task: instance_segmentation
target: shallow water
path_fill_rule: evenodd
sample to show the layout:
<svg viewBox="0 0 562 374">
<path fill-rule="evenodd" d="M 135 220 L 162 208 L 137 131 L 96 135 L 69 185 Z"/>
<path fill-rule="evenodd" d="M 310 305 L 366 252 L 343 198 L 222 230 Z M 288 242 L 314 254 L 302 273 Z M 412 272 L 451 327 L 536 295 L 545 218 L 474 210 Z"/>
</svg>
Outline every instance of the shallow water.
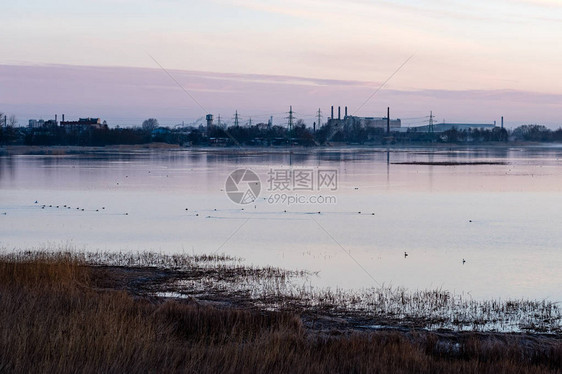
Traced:
<svg viewBox="0 0 562 374">
<path fill-rule="evenodd" d="M 441 288 L 477 298 L 545 298 L 562 302 L 561 248 L 562 239 L 562 148 L 553 147 L 487 148 L 456 149 L 436 148 L 373 149 L 357 148 L 312 150 L 292 149 L 237 150 L 223 149 L 166 151 L 102 151 L 60 156 L 36 156 L 24 155 L 0 157 L 0 245 L 4 250 L 67 246 L 77 249 L 119 251 L 152 250 L 166 252 L 209 253 L 219 252 L 246 258 L 248 263 L 307 269 L 320 272 L 310 282 L 319 286 L 357 288 L 388 284 L 414 289 Z M 244 205 L 235 204 L 226 195 L 225 182 L 230 172 L 240 168 L 252 169 L 261 179 L 261 192 L 255 203 Z M 270 191 L 268 171 L 309 171 L 316 180 L 312 191 L 296 191 L 291 184 L 289 191 Z M 282 193 L 294 196 L 333 198 L 333 204 L 271 204 Z M 319 171 L 337 171 L 337 185 L 318 189 Z M 461 163 L 455 166 L 401 164 L 405 162 L 438 162 Z"/>
</svg>

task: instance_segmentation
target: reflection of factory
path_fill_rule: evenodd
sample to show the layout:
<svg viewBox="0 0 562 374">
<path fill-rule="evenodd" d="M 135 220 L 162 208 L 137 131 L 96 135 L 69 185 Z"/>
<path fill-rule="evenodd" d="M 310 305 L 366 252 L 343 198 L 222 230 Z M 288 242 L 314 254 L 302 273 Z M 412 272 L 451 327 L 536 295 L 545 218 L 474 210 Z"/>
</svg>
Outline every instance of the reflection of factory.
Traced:
<svg viewBox="0 0 562 374">
<path fill-rule="evenodd" d="M 401 119 L 389 119 L 385 117 L 361 117 L 348 115 L 347 105 L 344 109 L 345 110 L 343 118 L 341 116 L 341 107 L 338 107 L 338 111 L 337 118 L 334 117 L 334 105 L 331 108 L 331 115 L 328 121 L 328 125 L 339 128 L 352 127 L 377 128 L 386 129 L 389 123 L 390 131 L 391 131 L 401 128 Z"/>
</svg>

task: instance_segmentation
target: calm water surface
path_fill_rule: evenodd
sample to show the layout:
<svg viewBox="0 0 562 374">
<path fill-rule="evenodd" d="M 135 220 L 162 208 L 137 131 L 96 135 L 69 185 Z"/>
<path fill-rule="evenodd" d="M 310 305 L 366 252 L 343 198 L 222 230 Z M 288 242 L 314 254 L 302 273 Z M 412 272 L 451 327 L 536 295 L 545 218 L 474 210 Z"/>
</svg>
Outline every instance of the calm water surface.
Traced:
<svg viewBox="0 0 562 374">
<path fill-rule="evenodd" d="M 171 253 L 211 253 L 216 251 L 245 258 L 248 263 L 307 269 L 320 272 L 309 281 L 318 286 L 357 288 L 388 284 L 414 289 L 440 288 L 481 298 L 545 298 L 562 302 L 562 148 L 550 147 L 512 148 L 431 149 L 425 148 L 385 149 L 253 150 L 100 151 L 73 155 L 49 156 L 18 155 L 0 157 L 0 247 L 4 250 L 68 246 L 79 250 L 130 251 L 147 250 Z M 334 197 L 334 204 L 272 204 L 269 198 L 280 191 L 269 191 L 268 172 L 277 170 L 309 170 L 317 178 L 318 171 L 337 170 L 337 190 L 305 191 L 283 191 L 288 195 Z M 260 177 L 262 188 L 256 204 L 236 205 L 225 194 L 225 182 L 231 171 L 248 167 Z M 400 164 L 405 163 L 460 163 L 488 162 L 497 164 L 432 165 Z"/>
</svg>

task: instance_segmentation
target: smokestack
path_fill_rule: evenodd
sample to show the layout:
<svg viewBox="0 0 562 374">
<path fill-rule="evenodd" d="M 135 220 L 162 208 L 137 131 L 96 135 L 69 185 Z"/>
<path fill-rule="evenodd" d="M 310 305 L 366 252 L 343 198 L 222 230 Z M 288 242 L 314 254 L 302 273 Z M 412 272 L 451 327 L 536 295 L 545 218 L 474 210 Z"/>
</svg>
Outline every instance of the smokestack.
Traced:
<svg viewBox="0 0 562 374">
<path fill-rule="evenodd" d="M 345 114 L 344 118 L 347 118 L 348 114 L 348 109 L 346 105 L 345 108 Z"/>
<path fill-rule="evenodd" d="M 387 134 L 391 133 L 390 132 L 390 109 L 391 108 L 387 107 Z"/>
<path fill-rule="evenodd" d="M 55 124 L 57 124 L 57 114 L 55 114 Z"/>
<path fill-rule="evenodd" d="M 342 107 L 338 106 L 338 120 L 342 119 L 341 118 L 341 108 Z"/>
<path fill-rule="evenodd" d="M 65 120 L 65 116 L 66 115 L 62 114 L 62 121 L 60 122 L 64 122 Z"/>
<path fill-rule="evenodd" d="M 503 130 L 504 126 L 504 118 L 502 115 L 501 120 L 501 127 Z"/>
<path fill-rule="evenodd" d="M 331 109 L 331 119 L 334 119 L 334 107 L 332 104 Z"/>
</svg>

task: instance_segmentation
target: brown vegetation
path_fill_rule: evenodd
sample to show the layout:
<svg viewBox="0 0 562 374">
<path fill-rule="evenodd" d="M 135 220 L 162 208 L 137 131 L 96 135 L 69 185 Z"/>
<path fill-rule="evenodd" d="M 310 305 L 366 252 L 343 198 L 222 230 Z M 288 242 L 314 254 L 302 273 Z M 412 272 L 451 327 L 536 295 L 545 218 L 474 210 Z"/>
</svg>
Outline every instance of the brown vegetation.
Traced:
<svg viewBox="0 0 562 374">
<path fill-rule="evenodd" d="M 330 372 L 447 373 L 455 372 L 484 373 L 560 372 L 562 365 L 562 343 L 555 337 L 547 338 L 522 334 L 443 334 L 414 331 L 402 332 L 315 331 L 305 328 L 299 316 L 290 313 L 205 306 L 193 300 L 173 301 L 132 295 L 125 286 L 136 277 L 142 278 L 150 270 L 137 268 L 127 277 L 127 271 L 115 272 L 110 268 L 87 265 L 79 256 L 57 253 L 26 253 L 0 257 L 0 372 L 106 372 L 259 373 L 291 372 L 300 373 Z"/>
</svg>

